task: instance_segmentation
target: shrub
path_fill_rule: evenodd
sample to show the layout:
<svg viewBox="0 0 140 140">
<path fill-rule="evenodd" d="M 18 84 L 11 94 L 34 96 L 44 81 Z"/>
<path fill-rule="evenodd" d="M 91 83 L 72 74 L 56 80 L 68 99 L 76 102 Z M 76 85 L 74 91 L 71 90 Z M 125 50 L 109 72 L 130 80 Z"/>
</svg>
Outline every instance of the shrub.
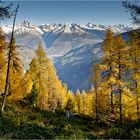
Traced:
<svg viewBox="0 0 140 140">
<path fill-rule="evenodd" d="M 15 124 L 11 119 L 4 117 L 0 117 L 0 134 L 3 136 L 7 134 L 10 134 L 14 132 L 15 128 Z"/>
<path fill-rule="evenodd" d="M 55 135 L 51 129 L 48 129 L 44 127 L 38 126 L 37 124 L 31 123 L 23 123 L 25 124 L 21 124 L 18 128 L 18 129 L 12 137 L 12 138 L 25 139 L 50 139 L 54 138 L 54 134 Z"/>
</svg>

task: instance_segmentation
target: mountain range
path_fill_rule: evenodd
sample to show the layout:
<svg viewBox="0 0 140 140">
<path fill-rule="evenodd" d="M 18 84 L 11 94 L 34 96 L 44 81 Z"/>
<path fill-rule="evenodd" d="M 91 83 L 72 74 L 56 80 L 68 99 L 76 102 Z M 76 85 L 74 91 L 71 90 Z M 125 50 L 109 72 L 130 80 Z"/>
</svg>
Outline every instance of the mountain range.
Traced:
<svg viewBox="0 0 140 140">
<path fill-rule="evenodd" d="M 86 90 L 90 88 L 91 86 L 90 78 L 92 73 L 92 67 L 95 63 L 99 63 L 102 59 L 104 55 L 100 46 L 104 39 L 104 33 L 107 28 L 111 28 L 115 34 L 128 32 L 134 29 L 133 27 L 129 27 L 121 24 L 112 26 L 110 25 L 104 25 L 91 23 L 85 24 L 71 24 L 67 23 L 61 24 L 47 24 L 37 25 L 33 24 L 28 21 L 23 21 L 22 23 L 16 24 L 15 29 L 15 35 L 16 41 L 19 46 L 18 51 L 26 69 L 29 69 L 29 64 L 35 55 L 35 51 L 39 43 L 43 45 L 49 57 L 52 61 L 57 71 L 58 76 L 63 82 L 67 83 L 69 89 L 76 91 L 77 89 L 81 90 L 85 89 Z M 12 25 L 3 25 L 2 28 L 8 39 L 11 33 L 12 29 Z"/>
</svg>

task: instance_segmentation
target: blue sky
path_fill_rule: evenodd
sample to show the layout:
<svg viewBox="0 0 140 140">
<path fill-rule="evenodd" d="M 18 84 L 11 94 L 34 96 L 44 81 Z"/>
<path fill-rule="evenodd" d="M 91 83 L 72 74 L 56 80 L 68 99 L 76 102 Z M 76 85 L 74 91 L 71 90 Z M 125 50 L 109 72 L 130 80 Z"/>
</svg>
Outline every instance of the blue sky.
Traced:
<svg viewBox="0 0 140 140">
<path fill-rule="evenodd" d="M 23 1 L 14 1 L 13 4 L 15 7 L 19 2 L 20 6 L 20 7 L 17 18 L 17 22 L 20 22 L 24 20 L 28 20 L 36 24 L 53 23 L 65 23 L 63 22 L 72 23 L 79 23 L 81 24 L 91 22 L 93 23 L 108 24 L 112 25 L 122 23 L 120 24 L 130 25 L 131 23 L 130 17 L 128 13 L 126 13 L 124 7 L 123 9 L 121 1 L 100 1 L 102 0 L 96 1 L 57 1 L 59 0 L 53 1 L 55 0 L 49 1 L 25 1 L 21 0 Z M 11 18 L 10 20 L 3 21 L 6 23 L 4 24 L 8 24 L 12 22 Z"/>
</svg>

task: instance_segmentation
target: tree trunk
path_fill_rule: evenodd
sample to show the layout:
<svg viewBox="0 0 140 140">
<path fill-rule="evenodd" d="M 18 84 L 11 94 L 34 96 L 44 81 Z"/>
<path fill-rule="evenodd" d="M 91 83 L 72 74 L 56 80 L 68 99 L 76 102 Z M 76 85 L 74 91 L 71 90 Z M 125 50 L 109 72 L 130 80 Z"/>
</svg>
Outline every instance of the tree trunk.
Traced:
<svg viewBox="0 0 140 140">
<path fill-rule="evenodd" d="M 95 110 L 96 116 L 95 114 L 96 119 L 96 123 L 97 122 L 99 118 L 98 117 L 98 92 L 97 87 L 98 89 L 97 84 L 97 68 L 96 64 L 94 69 L 95 77 Z"/>
<path fill-rule="evenodd" d="M 6 98 L 8 90 L 9 82 L 9 78 L 10 66 L 11 60 L 12 46 L 14 35 L 14 30 L 15 26 L 16 16 L 18 11 L 19 5 L 18 5 L 15 12 L 13 24 L 12 33 L 10 42 L 9 46 L 8 61 L 7 71 L 6 76 L 6 80 L 4 94 L 2 102 L 1 112 L 1 116 L 3 114 L 6 102 Z"/>
<path fill-rule="evenodd" d="M 119 94 L 119 111 L 120 115 L 119 113 L 120 117 L 120 122 L 121 126 L 123 122 L 122 115 L 122 88 L 119 82 L 119 90 L 118 88 Z M 118 58 L 119 56 L 118 60 L 118 64 L 119 68 L 118 66 L 119 71 L 118 76 L 118 80 L 121 80 L 121 62 L 120 64 L 121 59 L 120 52 L 118 52 Z"/>
</svg>

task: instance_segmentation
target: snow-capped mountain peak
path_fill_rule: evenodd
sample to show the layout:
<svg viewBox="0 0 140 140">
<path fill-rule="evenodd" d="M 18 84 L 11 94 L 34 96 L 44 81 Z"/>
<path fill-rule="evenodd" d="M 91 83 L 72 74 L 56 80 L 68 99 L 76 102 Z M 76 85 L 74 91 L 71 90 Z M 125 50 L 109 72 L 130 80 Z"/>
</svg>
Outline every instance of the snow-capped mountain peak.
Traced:
<svg viewBox="0 0 140 140">
<path fill-rule="evenodd" d="M 34 29 L 36 26 L 37 25 L 33 24 L 27 20 L 26 20 L 22 21 L 22 22 L 17 24 L 16 26 L 23 27 L 30 28 Z"/>
<path fill-rule="evenodd" d="M 54 24 L 46 24 L 36 25 L 26 20 L 22 22 L 15 25 L 15 36 L 17 44 L 24 46 L 19 51 L 22 57 L 22 58 L 27 70 L 31 61 L 34 56 L 35 52 L 34 51 L 37 47 L 40 42 L 45 47 L 49 58 L 51 58 L 56 68 L 58 74 L 60 78 L 63 82 L 66 82 L 69 88 L 75 91 L 77 89 L 89 89 L 90 87 L 91 65 L 93 65 L 94 61 L 100 61 L 103 57 L 103 53 L 100 47 L 100 45 L 104 39 L 104 32 L 107 28 L 111 28 L 114 33 L 120 33 L 132 30 L 134 28 L 123 25 L 113 25 L 115 26 L 109 25 L 97 24 L 93 23 L 81 24 L 68 23 L 60 24 L 52 23 Z M 12 32 L 12 25 L 8 26 L 2 26 L 3 30 L 7 36 Z"/>
<path fill-rule="evenodd" d="M 60 31 L 64 30 L 62 31 L 66 33 L 79 32 L 83 32 L 82 28 L 93 30 L 101 30 L 103 31 L 107 29 L 108 28 L 112 28 L 112 30 L 116 30 L 122 33 L 123 32 L 129 31 L 133 29 L 133 27 L 129 27 L 125 25 L 121 24 L 115 25 L 110 26 L 110 25 L 97 24 L 93 23 L 81 24 L 70 23 L 58 24 L 54 23 L 50 24 L 44 24 L 38 25 L 34 24 L 27 20 L 24 20 L 20 23 L 16 24 L 16 27 L 20 28 L 21 27 L 25 28 L 34 29 L 38 28 L 43 32 L 51 32 Z M 12 28 L 12 27 L 10 24 L 9 26 L 5 26 L 8 28 Z"/>
</svg>

